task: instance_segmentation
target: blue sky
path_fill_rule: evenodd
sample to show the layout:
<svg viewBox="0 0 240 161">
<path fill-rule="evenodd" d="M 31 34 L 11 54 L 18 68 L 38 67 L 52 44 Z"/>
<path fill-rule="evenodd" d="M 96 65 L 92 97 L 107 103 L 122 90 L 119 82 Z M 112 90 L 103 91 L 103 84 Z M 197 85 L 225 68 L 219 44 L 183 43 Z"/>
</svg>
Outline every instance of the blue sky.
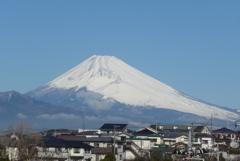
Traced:
<svg viewBox="0 0 240 161">
<path fill-rule="evenodd" d="M 132 66 L 158 80 L 180 91 L 189 95 L 217 105 L 240 109 L 240 76 L 239 72 L 240 66 L 240 1 L 236 0 L 227 1 L 207 0 L 196 1 L 190 0 L 163 0 L 152 0 L 148 1 L 144 0 L 85 0 L 64 0 L 38 0 L 34 1 L 30 0 L 13 1 L 3 0 L 0 4 L 0 69 L 1 73 L 0 86 L 0 92 L 12 90 L 25 93 L 38 87 L 52 80 L 93 55 L 112 55 L 117 57 Z"/>
</svg>

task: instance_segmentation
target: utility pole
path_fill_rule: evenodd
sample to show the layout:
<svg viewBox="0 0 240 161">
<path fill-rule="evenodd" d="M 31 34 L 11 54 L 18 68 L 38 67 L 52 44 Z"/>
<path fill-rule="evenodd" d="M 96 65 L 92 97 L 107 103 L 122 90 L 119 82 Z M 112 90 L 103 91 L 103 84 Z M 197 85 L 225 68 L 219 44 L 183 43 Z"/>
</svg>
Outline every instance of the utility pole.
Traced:
<svg viewBox="0 0 240 161">
<path fill-rule="evenodd" d="M 141 121 L 141 118 L 139 116 L 139 128 L 140 130 L 142 128 L 141 123 L 142 125 Z"/>
<path fill-rule="evenodd" d="M 84 136 L 85 125 L 84 120 L 85 113 L 84 112 L 86 111 L 82 110 L 83 112 L 83 119 L 82 128 L 83 132 L 82 130 L 82 136 Z"/>
<path fill-rule="evenodd" d="M 192 129 L 189 129 L 188 140 L 188 153 L 191 154 L 192 152 Z"/>
<path fill-rule="evenodd" d="M 232 115 L 232 114 L 228 114 L 227 117 L 227 128 L 229 128 L 229 123 L 231 120 L 231 119 L 230 115 Z"/>
<path fill-rule="evenodd" d="M 212 138 L 212 134 L 213 128 L 212 129 L 213 123 L 213 114 L 211 112 L 211 136 Z"/>
<path fill-rule="evenodd" d="M 118 125 L 113 125 L 114 127 L 114 139 L 113 152 L 115 157 L 115 152 L 116 154 L 115 149 L 116 137 L 115 133 L 116 135 L 116 128 L 120 126 Z"/>
<path fill-rule="evenodd" d="M 215 113 L 211 113 L 211 141 L 212 147 L 211 147 L 212 149 L 214 144 L 213 133 L 213 122 L 214 116 L 217 116 L 219 114 Z"/>
<path fill-rule="evenodd" d="M 84 136 L 85 125 L 83 120 L 82 129 L 83 129 L 82 133 L 82 136 Z"/>
</svg>

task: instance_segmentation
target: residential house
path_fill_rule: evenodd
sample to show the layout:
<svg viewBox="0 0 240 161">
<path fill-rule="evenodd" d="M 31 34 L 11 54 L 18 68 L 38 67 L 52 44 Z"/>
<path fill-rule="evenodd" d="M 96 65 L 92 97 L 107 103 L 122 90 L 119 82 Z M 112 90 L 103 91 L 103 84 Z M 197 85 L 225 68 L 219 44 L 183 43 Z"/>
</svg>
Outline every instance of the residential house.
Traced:
<svg viewBox="0 0 240 161">
<path fill-rule="evenodd" d="M 150 135 L 154 134 L 158 134 L 159 132 L 159 131 L 154 129 L 149 126 L 149 127 L 142 128 L 136 131 L 134 134 L 135 137 L 144 137 L 145 138 L 149 136 Z"/>
<path fill-rule="evenodd" d="M 122 132 L 124 133 L 120 133 L 116 135 L 116 137 L 118 140 L 125 141 L 126 138 L 130 138 L 134 136 L 133 135 L 131 132 Z"/>
<path fill-rule="evenodd" d="M 158 131 L 153 129 L 149 127 L 145 127 L 147 128 L 143 128 L 138 130 L 134 133 L 134 137 L 137 138 L 146 138 L 153 139 L 155 140 L 155 144 L 156 146 L 162 144 L 164 144 L 163 139 L 164 134 L 159 133 Z"/>
<path fill-rule="evenodd" d="M 171 152 L 175 149 L 179 150 L 183 152 L 188 150 L 189 142 L 189 136 L 191 136 L 191 142 L 190 142 L 192 150 L 198 149 L 201 148 L 206 148 L 206 149 L 212 146 L 212 141 L 209 128 L 207 126 L 193 125 L 150 125 L 150 126 L 137 130 L 134 134 L 135 139 L 136 138 L 142 138 L 155 139 L 155 145 L 151 147 L 150 151 L 156 151 L 167 152 L 165 153 Z"/>
<path fill-rule="evenodd" d="M 6 151 L 6 153 L 8 156 L 9 160 L 14 161 L 22 160 L 27 158 L 31 158 L 36 156 L 36 152 L 35 147 L 39 144 L 40 146 L 41 142 L 41 134 L 39 133 L 34 133 L 27 135 L 21 135 L 14 133 L 15 134 L 10 134 L 1 136 L 0 139 L 0 144 L 5 147 Z"/>
<path fill-rule="evenodd" d="M 201 145 L 198 147 L 204 149 L 208 150 L 206 149 L 211 149 L 213 147 L 213 143 L 212 139 L 213 140 L 211 135 L 202 133 L 197 133 L 194 135 L 194 139 L 193 142 L 194 140 L 194 145 Z"/>
<path fill-rule="evenodd" d="M 188 144 L 188 135 L 186 133 L 172 132 L 166 132 L 165 134 L 164 132 L 163 141 L 164 144 L 170 146 L 168 147 L 172 147 L 176 145 L 177 143 L 181 143 Z"/>
<path fill-rule="evenodd" d="M 56 136 L 57 139 L 70 140 L 80 141 L 81 140 L 87 138 L 84 136 L 79 135 L 81 136 L 77 136 L 73 134 L 64 134 Z"/>
<path fill-rule="evenodd" d="M 126 144 L 125 148 L 126 160 L 131 160 L 137 157 L 146 156 L 150 156 L 150 149 L 155 146 L 156 140 L 157 139 L 143 138 L 126 138 L 125 140 Z"/>
<path fill-rule="evenodd" d="M 92 130 L 84 130 L 80 129 L 79 128 L 78 133 L 73 133 L 77 136 L 85 136 L 86 138 L 97 137 L 99 136 L 100 131 Z"/>
<path fill-rule="evenodd" d="M 118 134 L 127 132 L 128 131 L 127 126 L 129 124 L 123 124 L 111 123 L 107 123 L 105 124 L 101 127 L 100 127 L 99 131 L 100 129 L 99 134 L 102 136 L 114 136 L 114 134 Z"/>
<path fill-rule="evenodd" d="M 84 143 L 88 144 L 93 147 L 92 151 L 91 152 L 91 156 L 92 160 L 90 161 L 99 161 L 104 158 L 106 154 L 110 153 L 114 154 L 117 160 L 120 161 L 125 159 L 124 145 L 124 141 L 119 140 L 112 137 L 108 137 L 104 136 L 105 137 L 97 137 L 87 138 L 81 141 L 85 142 Z"/>
<path fill-rule="evenodd" d="M 231 140 L 235 140 L 237 139 L 236 135 L 237 137 L 237 132 L 232 130 L 225 127 L 218 129 L 213 131 L 213 135 L 214 135 L 216 139 L 226 139 Z"/>
<path fill-rule="evenodd" d="M 52 138 L 47 137 L 49 138 L 44 138 L 44 146 L 39 146 L 37 147 L 38 153 L 38 159 L 41 160 L 50 160 L 69 161 L 77 161 L 90 160 L 91 158 L 91 150 L 93 147 L 80 141 L 67 140 L 59 139 L 51 137 Z"/>
<path fill-rule="evenodd" d="M 19 152 L 17 146 L 19 145 L 17 145 L 18 143 L 16 138 L 12 138 L 7 136 L 1 136 L 0 138 L 0 142 L 1 146 L 3 146 L 5 148 L 6 152 L 6 157 L 8 157 L 10 161 L 17 161 L 18 159 L 18 154 Z"/>
<path fill-rule="evenodd" d="M 225 127 L 224 127 L 216 130 L 215 130 L 212 132 L 216 143 L 222 145 L 230 146 L 231 141 L 239 139 L 237 137 L 238 133 L 236 131 L 229 129 Z"/>
<path fill-rule="evenodd" d="M 184 133 L 182 132 L 188 133 L 190 129 L 194 133 L 200 133 L 211 134 L 211 133 L 208 127 L 207 126 L 199 125 L 151 125 L 148 127 L 156 131 L 161 132 L 179 132 Z"/>
</svg>

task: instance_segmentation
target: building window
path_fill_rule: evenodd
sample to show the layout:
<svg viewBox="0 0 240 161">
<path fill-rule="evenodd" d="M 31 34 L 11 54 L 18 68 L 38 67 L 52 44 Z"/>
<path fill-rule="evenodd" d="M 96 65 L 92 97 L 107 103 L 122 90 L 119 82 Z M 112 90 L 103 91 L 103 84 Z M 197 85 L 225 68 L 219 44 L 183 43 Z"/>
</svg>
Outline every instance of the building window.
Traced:
<svg viewBox="0 0 240 161">
<path fill-rule="evenodd" d="M 61 148 L 55 148 L 55 152 L 61 152 Z"/>
<path fill-rule="evenodd" d="M 80 148 L 74 148 L 74 153 L 80 153 Z"/>
<path fill-rule="evenodd" d="M 98 148 L 99 147 L 99 143 L 95 143 L 94 146 L 94 147 Z"/>
<path fill-rule="evenodd" d="M 188 138 L 183 138 L 184 141 L 188 141 Z"/>
<path fill-rule="evenodd" d="M 88 154 L 90 153 L 90 149 L 85 149 L 85 153 Z"/>
<path fill-rule="evenodd" d="M 208 141 L 206 140 L 202 140 L 202 144 L 208 144 Z"/>
<path fill-rule="evenodd" d="M 124 141 L 126 137 L 121 137 L 121 141 Z"/>
<path fill-rule="evenodd" d="M 198 142 L 198 138 L 193 138 L 193 142 Z"/>
</svg>

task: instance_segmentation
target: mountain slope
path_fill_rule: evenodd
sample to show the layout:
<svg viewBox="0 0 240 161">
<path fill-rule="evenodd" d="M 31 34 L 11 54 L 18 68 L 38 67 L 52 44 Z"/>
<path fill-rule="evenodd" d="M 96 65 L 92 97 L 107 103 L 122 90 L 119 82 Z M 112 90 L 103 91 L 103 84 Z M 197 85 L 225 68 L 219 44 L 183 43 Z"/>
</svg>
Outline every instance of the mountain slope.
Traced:
<svg viewBox="0 0 240 161">
<path fill-rule="evenodd" d="M 49 120 L 55 120 L 56 122 L 52 121 L 54 122 L 53 126 L 57 126 L 58 125 L 56 124 L 65 119 L 76 118 L 80 117 L 81 119 L 81 112 L 78 111 L 74 109 L 67 107 L 52 105 L 52 104 L 37 100 L 31 97 L 24 95 L 21 94 L 15 91 L 11 91 L 7 92 L 0 92 L 0 112 L 1 120 L 0 125 L 5 128 L 8 124 L 13 123 L 18 123 L 20 120 L 25 119 L 38 126 L 43 127 L 51 124 L 50 123 Z"/>
<path fill-rule="evenodd" d="M 31 97 L 24 95 L 21 94 L 15 91 L 11 91 L 7 92 L 0 92 L 0 108 L 5 111 L 9 110 L 8 108 L 4 109 L 4 107 L 12 106 L 13 107 L 13 111 L 19 111 L 24 112 L 28 114 L 34 115 L 47 113 L 50 114 L 58 112 L 62 112 L 73 113 L 75 112 L 75 110 L 68 107 L 66 107 L 56 106 L 46 102 L 40 101 L 37 100 Z M 8 105 L 8 106 L 4 106 L 3 104 Z"/>
<path fill-rule="evenodd" d="M 179 111 L 205 117 L 211 117 L 211 113 L 217 113 L 217 117 L 220 119 L 225 119 L 229 116 L 236 118 L 240 115 L 235 113 L 204 102 L 184 94 L 139 71 L 113 56 L 92 56 L 92 57 L 45 85 L 26 94 L 35 98 L 47 101 L 61 105 L 70 105 L 76 108 L 76 105 L 89 107 L 97 110 L 104 109 L 103 107 L 99 108 L 97 104 L 100 104 L 112 107 L 117 103 L 135 107 L 153 107 L 161 109 L 166 109 Z"/>
</svg>

